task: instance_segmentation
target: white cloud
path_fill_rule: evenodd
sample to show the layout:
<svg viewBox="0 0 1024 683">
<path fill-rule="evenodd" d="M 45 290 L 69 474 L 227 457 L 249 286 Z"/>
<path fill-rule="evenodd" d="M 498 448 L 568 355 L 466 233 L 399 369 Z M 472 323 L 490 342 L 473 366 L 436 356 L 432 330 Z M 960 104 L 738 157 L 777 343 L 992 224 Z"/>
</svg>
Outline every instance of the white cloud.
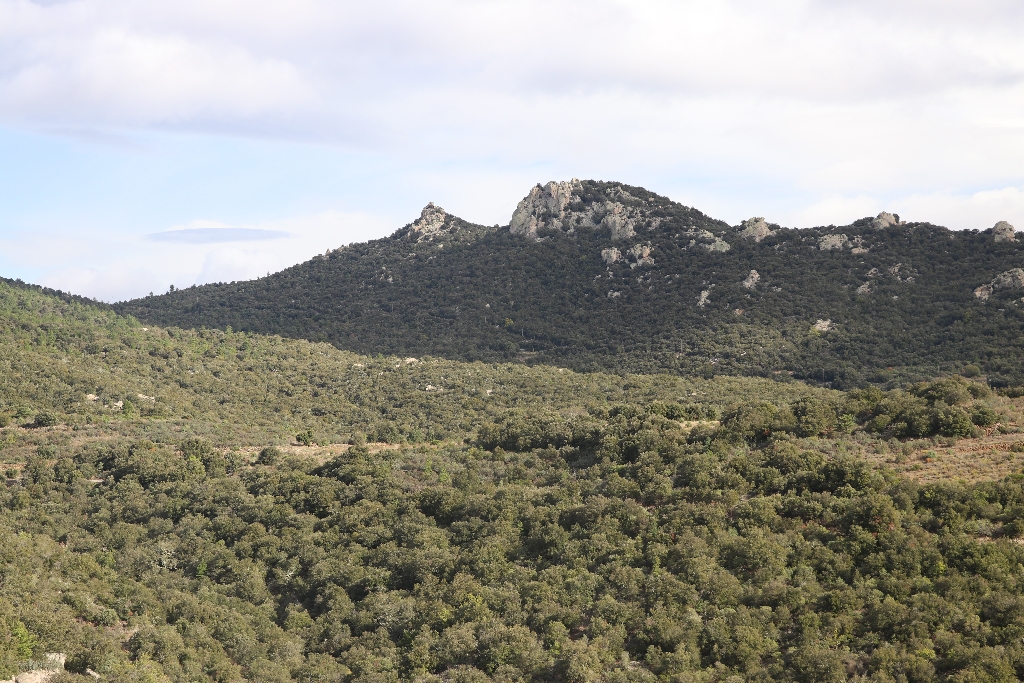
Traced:
<svg viewBox="0 0 1024 683">
<path fill-rule="evenodd" d="M 173 226 L 175 231 L 199 230 L 264 231 L 281 235 L 278 239 L 262 241 L 237 241 L 232 243 L 193 241 L 166 242 L 112 235 L 82 237 L 74 234 L 39 234 L 17 235 L 0 240 L 0 249 L 6 257 L 40 269 L 42 273 L 36 283 L 108 301 L 139 297 L 151 292 L 162 293 L 172 284 L 180 288 L 192 285 L 250 279 L 281 270 L 330 249 L 355 241 L 364 241 L 386 232 L 387 228 L 378 217 L 325 211 L 320 214 L 250 226 L 228 226 L 212 221 L 201 221 L 200 225 L 216 224 L 222 227 Z"/>
</svg>

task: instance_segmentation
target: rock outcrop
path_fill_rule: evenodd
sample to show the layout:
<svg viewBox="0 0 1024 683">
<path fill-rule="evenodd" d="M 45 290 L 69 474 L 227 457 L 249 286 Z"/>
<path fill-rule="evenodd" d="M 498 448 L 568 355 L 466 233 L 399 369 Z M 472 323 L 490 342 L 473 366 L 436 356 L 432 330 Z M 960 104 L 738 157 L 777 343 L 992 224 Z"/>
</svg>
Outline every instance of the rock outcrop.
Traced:
<svg viewBox="0 0 1024 683">
<path fill-rule="evenodd" d="M 731 246 L 729 243 L 716 236 L 712 242 L 703 244 L 701 246 L 708 251 L 725 253 L 730 250 Z"/>
<path fill-rule="evenodd" d="M 826 250 L 843 249 L 850 246 L 850 242 L 846 234 L 828 234 L 819 238 L 818 243 L 818 248 L 823 251 Z"/>
<path fill-rule="evenodd" d="M 622 255 L 618 248 L 612 247 L 607 249 L 602 250 L 601 255 L 602 259 L 607 265 L 611 265 L 620 259 Z"/>
<path fill-rule="evenodd" d="M 746 239 L 752 239 L 756 242 L 760 242 L 767 237 L 776 234 L 771 229 L 763 217 L 753 217 L 741 222 L 739 236 Z"/>
<path fill-rule="evenodd" d="M 877 217 L 873 219 L 871 224 L 874 229 L 882 229 L 901 224 L 900 223 L 898 215 L 883 211 L 879 213 Z"/>
<path fill-rule="evenodd" d="M 448 232 L 444 226 L 449 215 L 442 208 L 435 205 L 431 202 L 422 210 L 420 218 L 410 224 L 408 234 L 409 239 L 417 242 L 430 241 Z"/>
<path fill-rule="evenodd" d="M 636 244 L 627 251 L 627 255 L 632 261 L 629 267 L 634 268 L 642 266 L 654 266 L 654 259 L 649 256 L 652 250 L 651 245 Z"/>
<path fill-rule="evenodd" d="M 543 186 L 539 184 L 531 189 L 527 196 L 520 201 L 510 221 L 510 230 L 513 234 L 536 238 L 538 229 L 545 228 L 562 229 L 566 222 L 567 206 L 578 197 L 577 193 L 581 188 L 580 180 L 574 178 L 570 181 L 557 182 L 552 181 Z"/>
<path fill-rule="evenodd" d="M 916 270 L 907 266 L 902 263 L 897 263 L 888 269 L 887 273 L 899 282 L 904 283 L 902 282 L 910 283 L 914 281 L 918 274 Z"/>
<path fill-rule="evenodd" d="M 1016 242 L 1015 229 L 1010 223 L 1005 221 L 998 221 L 993 228 L 993 240 L 996 242 Z"/>
<path fill-rule="evenodd" d="M 974 290 L 974 296 L 983 301 L 987 301 L 995 291 L 1002 289 L 1019 289 L 1024 288 L 1024 269 L 1020 268 L 1015 268 L 999 274 L 989 283 L 981 286 Z"/>
<path fill-rule="evenodd" d="M 639 228 L 653 229 L 661 222 L 660 217 L 651 217 L 642 207 L 624 203 L 641 201 L 620 187 L 613 187 L 607 191 L 605 200 L 585 204 L 581 197 L 583 185 L 578 179 L 560 182 L 552 181 L 542 186 L 537 184 L 517 206 L 510 223 L 510 233 L 536 239 L 540 230 L 559 230 L 570 234 L 579 229 L 603 227 L 609 229 L 613 241 L 625 240 L 634 236 Z"/>
<path fill-rule="evenodd" d="M 711 294 L 711 290 L 715 285 L 711 285 L 708 289 L 702 290 L 699 297 L 697 302 L 697 306 L 703 308 L 708 302 Z"/>
<path fill-rule="evenodd" d="M 751 270 L 747 277 L 741 283 L 744 288 L 749 289 L 753 289 L 759 281 L 760 277 L 759 273 L 755 270 Z"/>
<path fill-rule="evenodd" d="M 47 653 L 43 661 L 34 663 L 36 666 L 40 667 L 21 672 L 12 678 L 4 681 L 0 681 L 0 683 L 45 683 L 63 671 L 67 656 L 63 653 Z M 98 679 L 98 674 L 94 676 Z"/>
</svg>

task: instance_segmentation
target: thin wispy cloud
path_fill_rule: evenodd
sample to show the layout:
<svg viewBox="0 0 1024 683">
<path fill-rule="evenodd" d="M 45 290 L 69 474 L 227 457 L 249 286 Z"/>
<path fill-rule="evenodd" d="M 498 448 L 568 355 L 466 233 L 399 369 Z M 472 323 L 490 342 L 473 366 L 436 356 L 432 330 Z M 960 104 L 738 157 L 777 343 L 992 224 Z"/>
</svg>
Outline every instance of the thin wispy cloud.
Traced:
<svg viewBox="0 0 1024 683">
<path fill-rule="evenodd" d="M 186 244 L 205 244 L 235 242 L 246 242 L 276 240 L 290 236 L 285 232 L 252 228 L 212 227 L 173 230 L 148 234 L 145 239 L 156 242 L 170 242 Z"/>
</svg>

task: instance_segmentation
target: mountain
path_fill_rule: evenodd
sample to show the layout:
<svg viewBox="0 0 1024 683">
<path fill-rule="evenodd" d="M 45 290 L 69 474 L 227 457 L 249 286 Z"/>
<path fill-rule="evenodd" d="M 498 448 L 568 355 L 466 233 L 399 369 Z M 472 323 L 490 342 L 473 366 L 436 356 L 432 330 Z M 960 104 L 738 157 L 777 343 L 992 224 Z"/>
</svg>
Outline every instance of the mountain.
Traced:
<svg viewBox="0 0 1024 683">
<path fill-rule="evenodd" d="M 430 203 L 416 220 L 387 238 L 340 248 L 262 279 L 194 287 L 116 304 L 115 310 L 152 324 L 244 330 L 321 341 L 362 353 L 426 354 L 464 360 L 511 360 L 562 365 L 581 370 L 794 376 L 842 387 L 926 377 L 975 365 L 997 384 L 1024 384 L 1024 354 L 1019 354 L 1024 326 L 1024 245 L 1007 223 L 985 231 L 954 231 L 884 213 L 845 225 L 791 230 L 755 217 L 734 227 L 644 189 L 611 182 L 571 180 L 533 187 L 505 227 L 471 224 Z"/>
</svg>

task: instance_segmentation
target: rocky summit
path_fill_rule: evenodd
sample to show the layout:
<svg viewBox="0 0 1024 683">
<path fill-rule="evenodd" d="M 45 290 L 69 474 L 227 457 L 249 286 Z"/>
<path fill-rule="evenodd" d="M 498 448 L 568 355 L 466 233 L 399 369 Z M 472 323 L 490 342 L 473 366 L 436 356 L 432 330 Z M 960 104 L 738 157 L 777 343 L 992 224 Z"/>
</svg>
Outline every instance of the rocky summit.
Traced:
<svg viewBox="0 0 1024 683">
<path fill-rule="evenodd" d="M 732 225 L 639 187 L 619 183 L 574 179 L 535 185 L 518 204 L 507 226 L 485 226 L 466 221 L 430 203 L 417 219 L 387 238 L 346 246 L 259 280 L 198 286 L 114 305 L 116 310 L 154 324 L 246 330 L 323 341 L 354 351 L 440 356 L 466 360 L 546 362 L 582 369 L 748 374 L 778 377 L 796 376 L 844 387 L 977 364 L 998 382 L 1024 377 L 1021 353 L 1024 306 L 1015 275 L 1024 264 L 1024 248 L 1007 222 L 986 230 L 953 231 L 884 212 L 842 224 L 795 230 L 756 216 Z M 819 320 L 831 321 L 826 330 L 815 326 Z"/>
</svg>

